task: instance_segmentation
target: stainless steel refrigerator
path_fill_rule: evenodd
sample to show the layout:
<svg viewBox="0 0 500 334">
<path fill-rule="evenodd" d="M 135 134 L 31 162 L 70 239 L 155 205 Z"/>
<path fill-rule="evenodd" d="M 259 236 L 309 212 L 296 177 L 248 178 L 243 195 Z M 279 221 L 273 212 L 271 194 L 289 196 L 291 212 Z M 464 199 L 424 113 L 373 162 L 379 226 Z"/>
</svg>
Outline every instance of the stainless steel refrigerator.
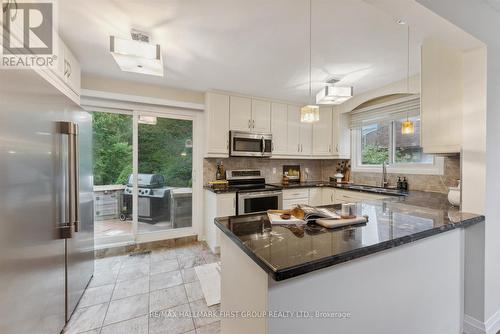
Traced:
<svg viewBox="0 0 500 334">
<path fill-rule="evenodd" d="M 0 334 L 21 333 L 53 334 L 61 331 L 74 310 L 93 274 L 94 267 L 93 210 L 92 139 L 91 116 L 33 70 L 2 70 L 0 76 Z"/>
</svg>

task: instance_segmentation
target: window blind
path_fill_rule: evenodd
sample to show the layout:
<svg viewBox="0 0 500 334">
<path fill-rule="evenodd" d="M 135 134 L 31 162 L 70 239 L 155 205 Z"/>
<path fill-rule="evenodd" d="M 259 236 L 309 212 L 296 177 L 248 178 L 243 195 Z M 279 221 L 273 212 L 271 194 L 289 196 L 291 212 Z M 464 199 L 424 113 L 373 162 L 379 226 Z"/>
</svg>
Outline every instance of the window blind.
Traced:
<svg viewBox="0 0 500 334">
<path fill-rule="evenodd" d="M 420 95 L 414 95 L 371 106 L 356 110 L 351 112 L 351 129 L 361 128 L 366 125 L 377 123 L 386 123 L 408 117 L 420 116 Z"/>
</svg>

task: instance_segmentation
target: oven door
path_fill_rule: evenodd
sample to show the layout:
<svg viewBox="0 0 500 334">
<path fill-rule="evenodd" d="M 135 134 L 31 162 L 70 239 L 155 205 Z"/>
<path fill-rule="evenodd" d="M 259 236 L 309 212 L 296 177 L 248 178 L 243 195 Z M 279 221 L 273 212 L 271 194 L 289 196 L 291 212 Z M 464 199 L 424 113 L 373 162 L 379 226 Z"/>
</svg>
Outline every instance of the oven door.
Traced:
<svg viewBox="0 0 500 334">
<path fill-rule="evenodd" d="M 238 193 L 238 203 L 237 214 L 240 215 L 263 212 L 270 210 L 282 209 L 282 191 L 264 191 L 261 192 Z"/>
<path fill-rule="evenodd" d="M 230 156 L 257 157 L 270 157 L 272 153 L 272 134 L 266 133 L 252 133 L 248 132 L 230 131 Z"/>
</svg>

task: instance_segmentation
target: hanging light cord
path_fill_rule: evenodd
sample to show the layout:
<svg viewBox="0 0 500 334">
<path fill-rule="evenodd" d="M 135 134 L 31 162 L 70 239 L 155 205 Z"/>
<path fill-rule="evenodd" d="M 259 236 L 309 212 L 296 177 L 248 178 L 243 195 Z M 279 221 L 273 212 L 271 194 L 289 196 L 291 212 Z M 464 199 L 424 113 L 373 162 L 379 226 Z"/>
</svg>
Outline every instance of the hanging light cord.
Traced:
<svg viewBox="0 0 500 334">
<path fill-rule="evenodd" d="M 407 30 L 407 83 L 406 81 L 407 89 L 407 93 L 410 94 L 410 27 L 408 23 Z M 408 105 L 407 116 L 407 121 L 409 121 L 409 109 L 410 107 Z"/>
<path fill-rule="evenodd" d="M 309 0 L 309 100 L 311 104 L 312 98 L 312 0 Z"/>
</svg>

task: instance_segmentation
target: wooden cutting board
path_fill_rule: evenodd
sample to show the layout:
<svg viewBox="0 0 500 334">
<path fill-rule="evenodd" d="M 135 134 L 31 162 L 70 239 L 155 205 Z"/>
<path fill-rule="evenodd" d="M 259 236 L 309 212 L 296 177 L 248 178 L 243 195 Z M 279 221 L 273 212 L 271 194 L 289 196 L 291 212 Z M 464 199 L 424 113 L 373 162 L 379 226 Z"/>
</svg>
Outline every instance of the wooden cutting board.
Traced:
<svg viewBox="0 0 500 334">
<path fill-rule="evenodd" d="M 358 225 L 367 223 L 368 221 L 367 217 L 363 216 L 358 216 L 354 218 L 344 219 L 320 219 L 316 220 L 316 224 L 317 224 L 326 228 L 335 228 L 347 226 L 352 225 Z"/>
</svg>

